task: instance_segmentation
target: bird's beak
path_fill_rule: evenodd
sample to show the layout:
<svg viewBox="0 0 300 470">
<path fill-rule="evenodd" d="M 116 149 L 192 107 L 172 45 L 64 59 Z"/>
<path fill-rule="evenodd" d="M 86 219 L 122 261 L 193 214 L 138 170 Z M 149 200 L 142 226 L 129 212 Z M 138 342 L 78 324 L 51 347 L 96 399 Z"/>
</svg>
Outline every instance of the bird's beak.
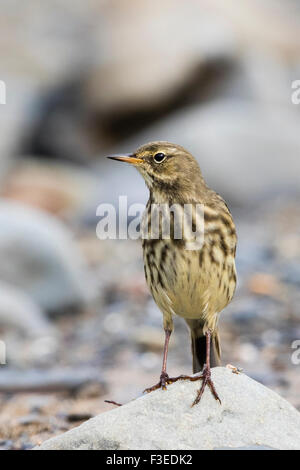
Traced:
<svg viewBox="0 0 300 470">
<path fill-rule="evenodd" d="M 125 162 L 132 164 L 139 164 L 143 162 L 143 160 L 139 158 L 137 158 L 133 155 L 131 154 L 128 154 L 124 155 L 118 155 L 108 156 L 107 158 L 114 160 Z"/>
</svg>

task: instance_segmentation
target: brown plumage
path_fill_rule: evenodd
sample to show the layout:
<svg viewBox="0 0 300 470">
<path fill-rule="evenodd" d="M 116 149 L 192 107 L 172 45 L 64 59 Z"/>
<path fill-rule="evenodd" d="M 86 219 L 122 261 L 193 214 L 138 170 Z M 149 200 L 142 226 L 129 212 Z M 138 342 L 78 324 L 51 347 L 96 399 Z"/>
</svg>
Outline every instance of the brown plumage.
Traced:
<svg viewBox="0 0 300 470">
<path fill-rule="evenodd" d="M 219 314 L 232 299 L 236 284 L 235 256 L 236 244 L 236 235 L 234 223 L 228 207 L 222 198 L 207 186 L 205 182 L 197 162 L 192 155 L 181 146 L 167 142 L 154 142 L 138 148 L 131 156 L 113 158 L 134 164 L 143 177 L 150 191 L 150 195 L 143 221 L 143 249 L 146 280 L 155 301 L 162 312 L 164 328 L 166 333 L 163 366 L 159 383 L 146 391 L 151 391 L 161 386 L 165 389 L 166 385 L 179 379 L 169 377 L 166 372 L 166 364 L 169 338 L 173 329 L 173 316 L 178 315 L 184 318 L 191 331 L 191 336 L 194 373 L 203 370 L 202 378 L 202 386 L 194 403 L 198 402 L 202 395 L 205 385 L 209 385 L 215 397 L 219 400 L 210 376 L 210 366 L 218 365 L 220 360 L 220 344 L 218 332 L 218 324 Z M 191 234 L 183 223 L 182 238 L 178 239 L 174 236 L 175 220 L 183 220 L 183 210 L 187 204 L 192 206 L 192 230 L 197 224 L 197 206 L 202 208 L 204 220 L 203 244 L 199 247 L 190 246 Z M 152 227 L 154 223 L 153 210 L 157 205 L 175 208 L 169 216 L 171 228 L 169 239 L 163 236 L 163 215 L 159 222 L 157 238 L 153 239 Z M 179 376 L 188 380 L 189 376 Z"/>
</svg>

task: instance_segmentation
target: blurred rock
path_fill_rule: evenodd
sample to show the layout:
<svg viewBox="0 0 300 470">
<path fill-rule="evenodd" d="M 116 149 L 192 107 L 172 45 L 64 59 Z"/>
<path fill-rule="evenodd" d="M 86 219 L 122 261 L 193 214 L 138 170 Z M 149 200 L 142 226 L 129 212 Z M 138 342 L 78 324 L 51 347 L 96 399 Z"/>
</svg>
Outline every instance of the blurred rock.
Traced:
<svg viewBox="0 0 300 470">
<path fill-rule="evenodd" d="M 300 285 L 300 266 L 298 262 L 293 260 L 293 261 L 288 264 L 284 264 L 282 268 L 281 276 L 284 281 L 288 283 L 293 285 L 298 286 Z"/>
<path fill-rule="evenodd" d="M 75 165 L 58 163 L 48 160 L 26 159 L 26 161 L 19 162 L 10 172 L 1 191 L 2 196 L 43 210 L 64 218 L 70 218 L 74 219 L 85 216 L 85 207 L 96 186 L 96 182 L 91 173 L 81 167 Z"/>
<path fill-rule="evenodd" d="M 248 289 L 253 293 L 257 295 L 264 295 L 276 297 L 280 297 L 283 287 L 275 277 L 269 274 L 265 273 L 256 273 L 249 279 L 248 284 Z"/>
<path fill-rule="evenodd" d="M 164 332 L 162 328 L 157 328 L 145 325 L 142 327 L 133 329 L 131 337 L 133 342 L 137 344 L 141 349 L 141 350 L 148 351 L 158 352 L 162 353 L 164 344 Z M 170 344 L 170 350 L 176 345 L 176 339 L 172 337 L 172 341 Z"/>
<path fill-rule="evenodd" d="M 262 101 L 286 103 L 287 93 L 299 65 L 298 18 L 293 12 L 296 7 L 277 2 L 276 9 L 269 1 L 253 2 L 245 0 L 238 6 L 231 2 L 192 0 L 187 4 L 178 0 L 166 0 L 163 4 L 157 0 L 132 1 L 126 5 L 120 0 L 101 2 L 89 0 L 85 3 L 62 1 L 58 6 L 47 0 L 42 3 L 32 0 L 30 6 L 24 2 L 17 7 L 15 2 L 4 1 L 0 23 L 0 48 L 2 60 L 1 79 L 7 83 L 9 100 L 0 110 L 0 121 L 3 137 L 0 144 L 1 166 L 9 165 L 9 158 L 26 145 L 28 152 L 84 161 L 95 154 L 95 150 L 113 144 L 118 135 L 110 135 L 110 130 L 118 128 L 123 136 L 130 133 L 174 109 L 206 97 L 231 95 L 256 97 Z M 228 65 L 231 72 L 233 63 L 237 69 L 237 76 L 223 81 Z M 264 28 L 267 20 L 270 28 Z"/>
<path fill-rule="evenodd" d="M 84 369 L 80 368 L 73 369 L 65 367 L 48 370 L 36 369 L 23 371 L 12 369 L 2 370 L 0 377 L 0 392 L 3 393 L 44 392 L 57 392 L 61 391 L 76 392 L 82 388 L 90 384 L 100 384 L 103 394 L 105 390 L 105 383 L 99 372 L 93 369 L 87 368 Z M 101 392 L 98 387 L 98 393 L 101 394 Z"/>
<path fill-rule="evenodd" d="M 193 0 L 186 4 L 178 0 L 168 0 L 162 3 L 157 0 L 148 0 L 141 2 L 134 0 L 125 5 L 118 0 L 113 0 L 103 4 L 102 13 L 105 20 L 95 36 L 95 40 L 100 50 L 106 51 L 98 62 L 86 83 L 86 91 L 90 107 L 105 114 L 113 114 L 117 120 L 126 112 L 143 112 L 155 109 L 163 109 L 170 99 L 176 100 L 197 78 L 200 84 L 205 63 L 209 60 L 232 57 L 235 52 L 236 44 L 233 32 L 221 16 L 217 16 L 201 1 Z"/>
<path fill-rule="evenodd" d="M 40 416 L 34 413 L 28 415 L 26 415 L 19 418 L 18 423 L 20 425 L 25 426 L 29 426 L 33 424 L 40 424 L 47 423 L 47 418 L 45 417 Z"/>
<path fill-rule="evenodd" d="M 37 303 L 46 311 L 55 312 L 70 308 L 79 309 L 90 299 L 92 283 L 87 282 L 84 263 L 68 230 L 59 221 L 43 212 L 3 199 L 0 202 L 0 255 L 1 259 L 0 272 L 0 279 L 8 282 L 22 289 Z"/>
<path fill-rule="evenodd" d="M 225 16 L 237 33 L 245 48 L 252 50 L 259 54 L 259 51 L 273 51 L 274 55 L 288 61 L 292 58 L 294 59 L 299 58 L 300 50 L 300 45 L 297 39 L 297 31 L 299 27 L 299 6 L 297 2 L 288 3 L 281 1 L 275 3 L 268 0 L 244 0 L 238 4 L 232 1 L 228 2 L 220 2 L 217 0 L 212 0 L 210 3 L 212 9 L 217 9 L 218 13 Z M 269 28 L 265 27 L 267 21 Z"/>
<path fill-rule="evenodd" d="M 275 245 L 277 250 L 279 254 L 285 258 L 287 258 L 291 261 L 296 258 L 300 258 L 300 235 L 296 233 L 291 233 L 288 235 L 280 237 L 277 241 L 275 239 Z"/>
<path fill-rule="evenodd" d="M 75 72 L 76 77 L 73 77 L 73 71 L 68 71 L 66 75 L 71 74 L 71 78 L 59 79 L 53 89 L 47 87 L 43 93 L 36 89 L 35 103 L 31 104 L 33 108 L 38 107 L 38 111 L 29 122 L 26 129 L 21 139 L 19 139 L 19 148 L 18 153 L 25 157 L 34 155 L 41 160 L 47 159 L 60 160 L 85 165 L 88 161 L 95 153 L 95 147 L 91 122 L 82 91 L 82 78 L 77 76 L 78 71 Z"/>
<path fill-rule="evenodd" d="M 0 326 L 5 329 L 12 328 L 32 338 L 39 338 L 47 336 L 56 336 L 56 332 L 55 330 L 45 316 L 44 312 L 39 307 L 30 297 L 19 289 L 0 280 Z"/>
<path fill-rule="evenodd" d="M 274 8 L 268 1 L 256 2 L 245 0 L 238 6 L 233 2 L 206 1 L 193 0 L 186 4 L 177 0 L 167 0 L 162 4 L 159 0 L 133 1 L 125 6 L 118 0 L 114 0 L 103 4 L 102 14 L 105 19 L 101 28 L 95 31 L 95 42 L 100 50 L 110 51 L 96 61 L 86 85 L 91 109 L 114 116 L 116 121 L 121 118 L 123 114 L 140 110 L 142 119 L 146 117 L 145 111 L 157 108 L 164 112 L 166 104 L 173 98 L 175 107 L 182 96 L 189 100 L 192 94 L 196 99 L 203 95 L 212 76 L 205 77 L 205 70 L 213 62 L 229 60 L 238 64 L 238 75 L 245 73 L 246 79 L 242 91 L 264 101 L 272 101 L 286 103 L 286 85 L 290 88 L 289 77 L 287 71 L 291 57 L 296 61 L 300 59 L 300 48 L 297 40 L 299 23 L 298 17 L 281 2 Z M 241 79 L 233 78 L 233 86 L 225 80 L 222 87 L 225 93 L 230 89 L 236 94 L 240 92 Z M 271 22 L 274 26 L 266 31 L 265 21 Z M 214 95 L 219 92 L 221 79 L 217 83 Z M 217 76 L 223 77 L 220 69 L 215 71 Z M 137 118 L 136 125 L 140 125 Z"/>
<path fill-rule="evenodd" d="M 44 442 L 38 449 L 43 450 L 100 449 L 104 450 L 161 449 L 195 449 L 236 448 L 258 446 L 268 447 L 276 449 L 300 449 L 300 414 L 287 402 L 278 395 L 243 374 L 234 374 L 226 368 L 214 368 L 212 372 L 213 379 L 222 400 L 222 405 L 216 402 L 209 389 L 206 388 L 201 403 L 191 408 L 199 382 L 180 381 L 168 387 L 167 392 L 162 390 L 156 391 L 116 409 L 98 416 L 62 435 Z"/>
<path fill-rule="evenodd" d="M 87 413 L 71 413 L 67 415 L 67 418 L 68 422 L 72 423 L 74 422 L 85 421 L 92 418 L 91 414 Z"/>
<path fill-rule="evenodd" d="M 0 443 L 0 450 L 11 450 L 13 447 L 13 442 L 10 440 L 1 440 Z"/>
<path fill-rule="evenodd" d="M 46 0 L 42 5 L 38 0 L 33 0 L 30 5 L 23 3 L 18 5 L 14 2 L 4 1 L 2 5 L 2 14 L 0 20 L 0 48 L 2 60 L 1 75 L 7 86 L 7 104 L 0 107 L 0 122 L 2 134 L 0 145 L 0 177 L 2 165 L 19 151 L 19 146 L 24 144 L 31 135 L 34 129 L 39 127 L 44 114 L 45 102 L 49 95 L 54 100 L 53 90 L 60 89 L 67 81 L 78 82 L 83 71 L 91 61 L 95 50 L 91 46 L 93 39 L 91 31 L 99 27 L 101 20 L 99 2 L 95 0 L 89 0 L 84 5 L 77 1 L 71 3 L 66 1 L 56 5 Z M 84 112 L 83 108 L 76 109 L 76 99 L 75 108 L 71 106 L 67 115 L 62 111 L 67 108 L 65 100 L 55 120 L 49 120 L 48 132 L 62 154 L 74 152 L 75 157 L 84 153 L 88 146 L 85 142 L 86 134 L 81 119 Z"/>
<path fill-rule="evenodd" d="M 89 28 L 98 25 L 101 18 L 98 14 L 100 9 L 98 0 L 89 0 L 84 5 L 77 0 L 71 3 L 66 1 L 54 6 L 52 2 L 47 0 L 42 4 L 37 0 L 32 0 L 30 5 L 24 3 L 17 6 L 15 2 L 3 2 L 1 26 L 0 46 L 4 60 L 3 69 L 15 73 L 21 80 L 26 78 L 28 83 L 44 85 L 55 83 L 65 75 L 66 69 L 70 72 L 88 61 L 92 51 L 88 48 L 89 42 Z M 75 42 L 77 43 L 77 47 L 73 48 Z"/>
<path fill-rule="evenodd" d="M 25 84 L 20 85 L 20 91 L 18 86 L 16 86 L 14 77 L 5 75 L 4 71 L 2 71 L 0 79 L 5 83 L 6 89 L 6 104 L 0 104 L 0 125 L 2 136 L 0 140 L 0 185 L 2 185 L 7 175 L 14 163 L 15 156 L 18 148 L 18 140 L 23 134 L 26 118 L 27 107 L 29 96 L 32 100 L 32 95 L 29 89 L 26 97 L 24 96 L 25 92 Z M 12 88 L 14 88 L 14 92 L 12 92 Z"/>
<path fill-rule="evenodd" d="M 22 49 L 34 51 L 34 64 L 41 70 L 36 89 L 37 112 L 33 115 L 24 140 L 28 153 L 51 155 L 55 157 L 85 161 L 95 156 L 98 148 L 105 148 L 122 136 L 132 133 L 171 109 L 192 100 L 194 95 L 203 95 L 231 69 L 231 63 L 237 45 L 232 31 L 223 19 L 197 0 L 192 0 L 190 7 L 177 0 L 167 0 L 163 5 L 158 0 L 141 2 L 134 0 L 125 6 L 118 0 L 99 4 L 92 0 L 83 7 L 76 2 L 71 7 L 67 2 L 63 4 L 68 16 L 62 21 L 59 17 L 59 8 L 53 12 L 47 2 L 44 8 L 34 5 L 40 28 L 31 28 L 31 38 L 25 40 L 20 51 L 16 51 L 16 55 L 23 57 Z M 15 18 L 14 27 L 20 29 L 20 20 L 29 13 L 25 6 Z M 48 41 L 42 31 L 54 28 L 57 34 Z M 43 51 L 53 51 L 52 60 L 48 62 L 43 60 Z M 155 23 L 152 18 L 157 10 L 161 19 Z M 36 77 L 34 73 L 28 78 L 35 83 Z M 80 43 L 80 48 L 73 48 L 74 41 Z M 173 33 L 180 30 L 180 34 Z"/>
</svg>

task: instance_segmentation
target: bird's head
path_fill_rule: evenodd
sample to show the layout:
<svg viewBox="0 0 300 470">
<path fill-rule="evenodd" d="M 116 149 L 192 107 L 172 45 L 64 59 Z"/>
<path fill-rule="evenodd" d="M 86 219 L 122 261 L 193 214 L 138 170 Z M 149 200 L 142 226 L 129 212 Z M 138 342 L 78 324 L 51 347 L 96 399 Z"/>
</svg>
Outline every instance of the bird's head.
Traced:
<svg viewBox="0 0 300 470">
<path fill-rule="evenodd" d="M 189 152 L 179 145 L 167 142 L 152 142 L 139 147 L 136 151 L 131 154 L 114 156 L 107 157 L 112 159 L 129 163 L 136 167 L 143 177 L 151 192 L 165 192 L 179 194 L 187 192 L 191 194 L 205 184 L 198 164 L 194 157 Z"/>
</svg>

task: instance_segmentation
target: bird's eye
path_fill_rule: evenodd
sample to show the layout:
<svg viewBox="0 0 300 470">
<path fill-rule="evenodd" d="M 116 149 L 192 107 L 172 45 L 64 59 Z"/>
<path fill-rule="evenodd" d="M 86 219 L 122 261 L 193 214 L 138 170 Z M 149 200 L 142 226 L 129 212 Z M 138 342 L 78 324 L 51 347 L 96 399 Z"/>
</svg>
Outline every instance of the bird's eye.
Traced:
<svg viewBox="0 0 300 470">
<path fill-rule="evenodd" d="M 166 155 L 164 153 L 160 152 L 154 155 L 154 159 L 156 163 L 161 163 L 166 157 Z"/>
</svg>

